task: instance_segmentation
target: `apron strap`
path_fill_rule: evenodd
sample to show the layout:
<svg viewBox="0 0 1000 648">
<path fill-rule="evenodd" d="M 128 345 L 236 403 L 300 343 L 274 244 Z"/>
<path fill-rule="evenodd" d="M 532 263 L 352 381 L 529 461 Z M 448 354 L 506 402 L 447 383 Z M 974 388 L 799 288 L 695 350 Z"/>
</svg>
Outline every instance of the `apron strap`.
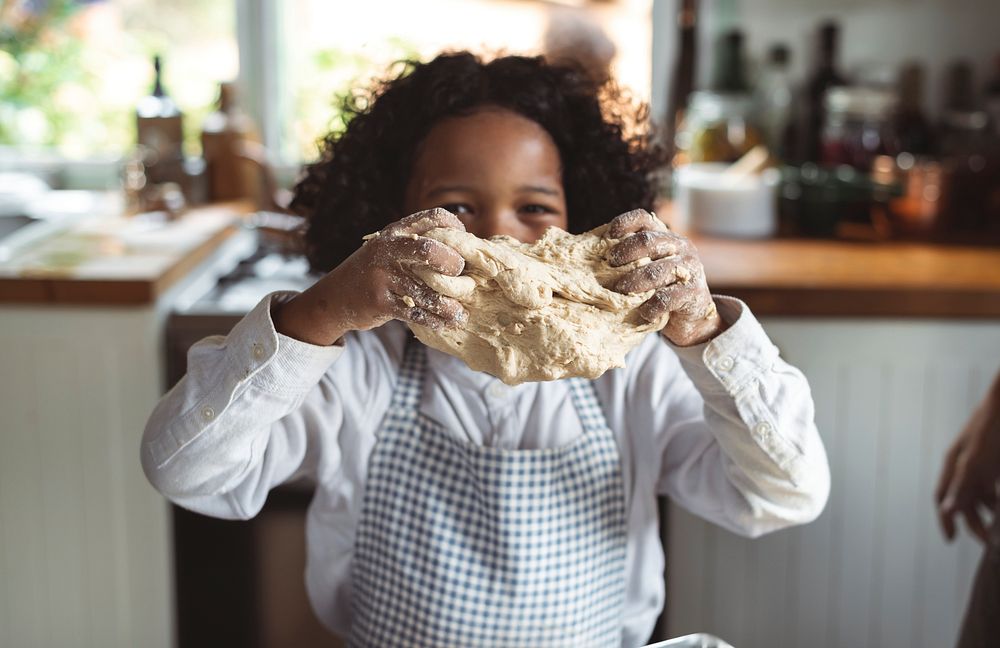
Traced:
<svg viewBox="0 0 1000 648">
<path fill-rule="evenodd" d="M 585 433 L 595 432 L 608 429 L 608 425 L 593 382 L 582 378 L 570 378 L 568 381 L 572 400 L 579 417 Z"/>
</svg>

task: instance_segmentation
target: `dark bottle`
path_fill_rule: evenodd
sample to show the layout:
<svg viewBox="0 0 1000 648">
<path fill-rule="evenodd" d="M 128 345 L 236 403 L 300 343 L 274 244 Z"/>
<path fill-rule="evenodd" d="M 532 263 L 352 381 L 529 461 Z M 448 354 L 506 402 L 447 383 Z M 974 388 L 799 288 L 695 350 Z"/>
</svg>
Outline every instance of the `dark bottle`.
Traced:
<svg viewBox="0 0 1000 648">
<path fill-rule="evenodd" d="M 985 108 L 990 118 L 992 135 L 989 144 L 990 158 L 993 168 L 988 181 L 989 188 L 987 197 L 989 228 L 994 236 L 994 240 L 1000 240 L 1000 54 L 994 58 L 993 72 L 984 89 L 984 96 Z"/>
<path fill-rule="evenodd" d="M 945 111 L 952 112 L 972 112 L 976 110 L 976 103 L 974 87 L 972 66 L 967 60 L 952 62 L 946 70 L 945 79 Z"/>
<path fill-rule="evenodd" d="M 793 114 L 794 91 L 789 66 L 789 49 L 783 45 L 774 45 L 769 49 L 766 63 L 762 69 L 755 91 L 755 98 L 757 121 L 761 128 L 763 138 L 772 156 L 782 160 L 788 159 L 789 152 L 794 143 Z"/>
<path fill-rule="evenodd" d="M 989 117 L 986 111 L 981 109 L 977 101 L 971 63 L 960 61 L 948 66 L 945 80 L 946 96 L 944 109 L 941 114 L 940 151 L 948 176 L 948 189 L 943 200 L 942 225 L 947 232 L 974 235 L 983 231 L 989 218 L 991 199 L 994 183 L 995 165 L 991 156 Z"/>
<path fill-rule="evenodd" d="M 166 93 L 162 80 L 162 64 L 160 56 L 155 56 L 153 62 L 155 74 L 153 87 L 150 94 L 140 99 L 136 107 L 137 142 L 143 148 L 146 159 L 147 176 L 153 183 L 172 182 L 180 182 L 183 177 L 183 116 L 173 99 Z"/>
<path fill-rule="evenodd" d="M 941 117 L 940 135 L 941 139 L 941 153 L 946 156 L 953 155 L 966 155 L 982 153 L 988 133 L 989 115 L 977 106 L 976 94 L 974 88 L 972 65 L 966 61 L 959 61 L 952 64 L 947 68 L 945 78 L 945 102 Z"/>
<path fill-rule="evenodd" d="M 744 37 L 742 31 L 734 29 L 722 35 L 717 45 L 717 51 L 711 87 L 716 92 L 722 94 L 747 94 L 750 90 L 750 86 L 747 80 L 745 60 L 743 49 Z"/>
<path fill-rule="evenodd" d="M 674 139 L 679 126 L 683 121 L 689 97 L 693 90 L 696 71 L 698 0 L 681 0 L 678 9 L 677 18 L 678 52 L 671 81 L 671 88 L 668 100 L 666 136 L 672 158 L 675 145 Z"/>
<path fill-rule="evenodd" d="M 1000 54 L 994 60 L 993 72 L 991 77 L 985 87 L 984 97 L 986 109 L 990 117 L 994 138 L 1000 138 Z"/>
<path fill-rule="evenodd" d="M 827 91 L 833 87 L 846 85 L 846 79 L 838 72 L 836 62 L 839 37 L 839 26 L 833 22 L 827 22 L 820 26 L 815 66 L 807 81 L 805 90 L 804 125 L 801 140 L 803 161 L 816 162 L 820 160 L 822 132 L 825 119 L 824 100 Z"/>
<path fill-rule="evenodd" d="M 924 75 L 922 67 L 916 63 L 911 63 L 904 66 L 900 72 L 898 87 L 899 100 L 893 121 L 895 136 L 897 140 L 895 148 L 899 151 L 917 155 L 925 155 L 933 153 L 934 137 L 932 128 L 921 107 Z"/>
</svg>

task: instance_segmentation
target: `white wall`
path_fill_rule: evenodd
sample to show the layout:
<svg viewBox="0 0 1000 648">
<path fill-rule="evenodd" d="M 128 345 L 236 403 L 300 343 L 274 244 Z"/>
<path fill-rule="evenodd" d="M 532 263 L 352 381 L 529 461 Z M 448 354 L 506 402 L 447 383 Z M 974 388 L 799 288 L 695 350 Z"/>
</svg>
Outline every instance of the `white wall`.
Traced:
<svg viewBox="0 0 1000 648">
<path fill-rule="evenodd" d="M 928 76 L 925 91 L 925 108 L 934 115 L 940 108 L 944 68 L 949 62 L 964 57 L 976 65 L 976 84 L 982 87 L 991 71 L 993 58 L 1000 53 L 1000 0 L 701 0 L 702 14 L 700 19 L 698 74 L 701 83 L 707 82 L 711 69 L 711 46 L 714 34 L 736 25 L 747 33 L 747 51 L 753 59 L 760 60 L 772 43 L 783 42 L 791 47 L 793 71 L 798 78 L 805 76 L 814 48 L 812 39 L 819 23 L 828 18 L 835 18 L 842 26 L 840 63 L 843 71 L 849 73 L 858 66 L 881 62 L 896 67 L 907 59 L 924 63 Z M 655 0 L 653 14 L 654 35 L 653 64 L 653 108 L 655 116 L 662 117 L 666 103 L 666 93 L 676 42 L 673 15 L 679 0 Z M 732 20 L 719 14 L 733 13 Z"/>
</svg>

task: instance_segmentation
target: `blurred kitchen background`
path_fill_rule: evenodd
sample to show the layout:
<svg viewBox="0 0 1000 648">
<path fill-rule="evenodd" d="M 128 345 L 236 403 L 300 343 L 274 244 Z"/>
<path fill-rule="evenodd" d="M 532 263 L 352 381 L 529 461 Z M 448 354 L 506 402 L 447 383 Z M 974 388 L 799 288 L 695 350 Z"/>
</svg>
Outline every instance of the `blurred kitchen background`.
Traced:
<svg viewBox="0 0 1000 648">
<path fill-rule="evenodd" d="M 671 161 L 660 173 L 661 217 L 696 240 L 714 292 L 739 296 L 752 307 L 786 358 L 809 376 L 835 480 L 830 503 L 817 523 L 753 540 L 738 538 L 663 503 L 668 598 L 657 638 L 709 631 L 738 647 L 946 647 L 955 639 L 981 548 L 966 535 L 947 545 L 935 525 L 932 492 L 945 451 L 1000 366 L 1000 4 L 993 0 L 186 0 L 0 0 L 0 646 L 335 646 L 310 612 L 303 587 L 304 517 L 312 486 L 301 482 L 275 490 L 260 517 L 248 522 L 218 522 L 171 507 L 148 486 L 139 468 L 138 447 L 145 420 L 159 396 L 184 374 L 187 347 L 205 335 L 223 334 L 270 290 L 303 288 L 312 282 L 295 240 L 298 217 L 285 210 L 298 169 L 317 155 L 317 138 L 343 127 L 335 97 L 365 86 L 402 58 L 427 58 L 444 49 L 467 48 L 483 54 L 523 53 L 573 59 L 608 74 L 646 103 Z"/>
</svg>

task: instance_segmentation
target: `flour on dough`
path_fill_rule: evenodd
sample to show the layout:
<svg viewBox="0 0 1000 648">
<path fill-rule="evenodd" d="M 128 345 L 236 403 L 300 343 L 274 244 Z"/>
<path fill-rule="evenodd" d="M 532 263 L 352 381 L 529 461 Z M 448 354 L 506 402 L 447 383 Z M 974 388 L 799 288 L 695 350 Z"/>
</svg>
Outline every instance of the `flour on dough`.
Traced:
<svg viewBox="0 0 1000 648">
<path fill-rule="evenodd" d="M 624 366 L 624 355 L 650 332 L 662 329 L 668 319 L 650 323 L 640 317 L 636 308 L 652 296 L 653 290 L 628 296 L 606 288 L 624 273 L 649 262 L 647 258 L 614 269 L 606 262 L 605 255 L 619 241 L 602 238 L 606 225 L 576 236 L 552 226 L 537 243 L 523 244 L 510 237 L 495 237 L 487 241 L 457 229 L 437 228 L 424 234 L 455 249 L 467 261 L 463 275 L 455 278 L 414 267 L 419 277 L 436 291 L 459 300 L 469 313 L 469 322 L 460 329 L 433 330 L 413 323 L 408 324 L 418 338 L 429 346 L 463 359 L 472 369 L 494 375 L 509 385 L 568 377 L 596 378 L 611 368 Z"/>
</svg>

